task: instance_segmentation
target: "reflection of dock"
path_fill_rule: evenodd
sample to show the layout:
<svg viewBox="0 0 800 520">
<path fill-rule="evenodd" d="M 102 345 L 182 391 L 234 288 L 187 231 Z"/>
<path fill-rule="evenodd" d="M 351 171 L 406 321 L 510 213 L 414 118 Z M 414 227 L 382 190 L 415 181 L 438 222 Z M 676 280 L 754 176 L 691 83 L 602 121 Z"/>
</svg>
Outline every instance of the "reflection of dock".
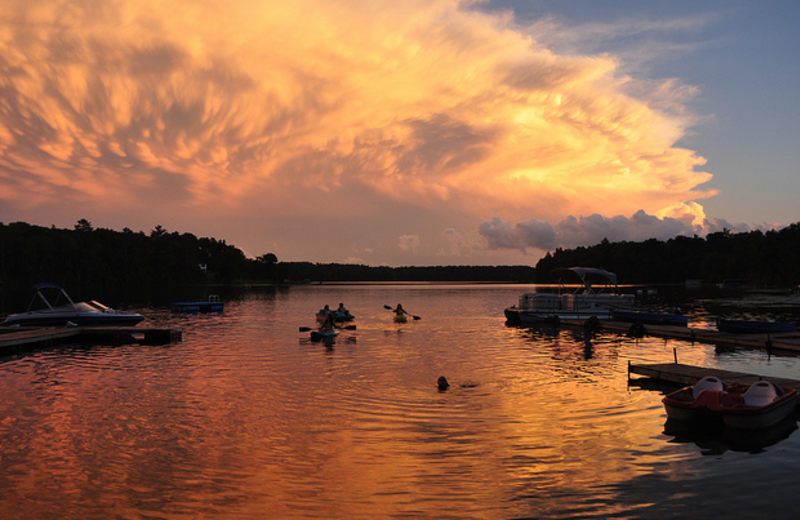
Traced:
<svg viewBox="0 0 800 520">
<path fill-rule="evenodd" d="M 713 375 L 728 383 L 739 383 L 748 385 L 765 378 L 758 375 L 736 372 L 713 368 L 706 368 L 676 363 L 667 363 L 663 364 L 629 364 L 627 373 L 641 375 L 659 381 L 682 385 L 692 385 L 704 377 Z M 800 388 L 800 381 L 792 379 L 768 377 L 769 381 L 780 386 L 795 388 Z"/>
<path fill-rule="evenodd" d="M 159 328 L 131 327 L 69 327 L 65 328 L 10 328 L 0 329 L 0 355 L 46 348 L 61 343 L 69 342 L 112 343 L 131 344 L 135 343 L 151 345 L 165 344 L 182 341 L 182 329 L 178 328 L 163 329 Z"/>
<path fill-rule="evenodd" d="M 767 348 L 794 351 L 800 352 L 800 333 L 796 332 L 747 334 L 724 333 L 713 329 L 704 329 L 663 325 L 652 325 L 648 324 L 644 326 L 646 335 L 657 337 L 713 344 L 722 346 L 754 348 Z M 627 322 L 609 321 L 603 320 L 601 324 L 601 328 L 608 331 L 626 333 L 630 330 L 632 324 Z M 583 327 L 585 321 L 577 320 L 562 320 L 562 324 L 574 327 Z"/>
</svg>

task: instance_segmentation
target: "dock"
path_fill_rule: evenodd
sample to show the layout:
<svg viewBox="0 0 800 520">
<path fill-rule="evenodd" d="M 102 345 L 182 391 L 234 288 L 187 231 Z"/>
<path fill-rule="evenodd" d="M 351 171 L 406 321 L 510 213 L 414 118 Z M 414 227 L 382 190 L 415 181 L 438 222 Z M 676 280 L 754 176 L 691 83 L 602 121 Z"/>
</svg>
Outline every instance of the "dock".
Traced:
<svg viewBox="0 0 800 520">
<path fill-rule="evenodd" d="M 800 389 L 800 381 L 795 379 L 768 377 L 752 374 L 730 371 L 714 368 L 707 368 L 677 363 L 651 364 L 628 364 L 628 375 L 634 374 L 644 376 L 653 380 L 684 386 L 692 385 L 704 377 L 709 376 L 714 376 L 728 383 L 737 383 L 749 385 L 762 379 L 766 379 L 780 386 Z"/>
<path fill-rule="evenodd" d="M 182 341 L 182 328 L 113 327 L 76 327 L 54 328 L 21 328 L 0 328 L 0 355 L 5 355 L 51 347 L 58 344 L 72 342 L 159 345 Z"/>
<path fill-rule="evenodd" d="M 729 347 L 738 347 L 773 350 L 782 350 L 800 352 L 800 332 L 744 334 L 727 333 L 712 329 L 706 329 L 668 325 L 644 324 L 644 334 L 648 336 L 711 344 Z M 628 322 L 601 320 L 600 329 L 625 334 L 630 330 L 633 324 Z M 585 320 L 561 320 L 563 325 L 573 327 L 584 327 Z"/>
</svg>

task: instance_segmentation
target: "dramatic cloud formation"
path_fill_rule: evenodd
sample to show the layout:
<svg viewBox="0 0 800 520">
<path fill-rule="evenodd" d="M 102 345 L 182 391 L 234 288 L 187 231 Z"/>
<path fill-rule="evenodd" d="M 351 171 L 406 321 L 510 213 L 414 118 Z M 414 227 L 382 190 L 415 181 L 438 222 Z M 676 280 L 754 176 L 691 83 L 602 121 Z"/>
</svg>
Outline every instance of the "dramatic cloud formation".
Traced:
<svg viewBox="0 0 800 520">
<path fill-rule="evenodd" d="M 453 0 L 238 2 L 41 0 L 0 5 L 0 197 L 6 218 L 56 207 L 75 218 L 117 214 L 122 219 L 145 214 L 173 228 L 171 215 L 196 208 L 214 208 L 213 217 L 238 231 L 216 231 L 222 237 L 244 236 L 236 217 L 251 223 L 283 219 L 369 219 L 371 227 L 390 227 L 401 251 L 416 252 L 428 238 L 436 255 L 464 256 L 475 244 L 462 235 L 492 216 L 525 222 L 512 226 L 498 219 L 479 228 L 493 248 L 566 245 L 604 233 L 609 238 L 665 236 L 686 230 L 684 220 L 652 217 L 715 194 L 697 188 L 711 178 L 699 169 L 705 159 L 675 145 L 694 120 L 681 109 L 688 90 L 673 81 L 640 83 L 619 73 L 619 62 L 609 55 L 557 54 L 537 41 L 534 27 L 522 31 L 508 14 L 482 12 L 474 1 Z M 438 217 L 436 225 L 404 233 L 391 227 L 398 214 L 386 215 L 386 205 Z M 618 225 L 617 215 L 630 215 L 627 232 L 610 233 Z M 288 237 L 266 237 L 274 243 L 292 243 Z M 208 211 L 200 211 L 197 220 L 212 219 Z M 371 243 L 347 246 L 367 251 Z M 546 222 L 562 219 L 554 228 Z"/>
<path fill-rule="evenodd" d="M 479 232 L 488 242 L 490 249 L 515 249 L 524 252 L 530 248 L 542 251 L 552 250 L 559 246 L 567 248 L 594 245 L 606 239 L 612 242 L 631 241 L 635 242 L 651 239 L 667 240 L 677 236 L 691 236 L 726 230 L 734 232 L 742 232 L 749 231 L 749 227 L 741 225 L 733 225 L 721 219 L 710 221 L 704 218 L 700 224 L 691 224 L 695 219 L 694 215 L 682 218 L 665 217 L 661 218 L 647 214 L 640 210 L 631 217 L 618 216 L 607 218 L 598 214 L 577 218 L 571 215 L 554 225 L 534 219 L 514 224 L 495 218 L 480 225 Z"/>
</svg>

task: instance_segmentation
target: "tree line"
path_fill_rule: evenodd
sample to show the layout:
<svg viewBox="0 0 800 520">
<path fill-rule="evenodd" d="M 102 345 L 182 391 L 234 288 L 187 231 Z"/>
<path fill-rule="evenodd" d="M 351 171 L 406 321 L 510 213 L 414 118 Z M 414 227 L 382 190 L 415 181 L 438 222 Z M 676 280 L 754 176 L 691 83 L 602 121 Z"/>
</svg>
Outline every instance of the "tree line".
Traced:
<svg viewBox="0 0 800 520">
<path fill-rule="evenodd" d="M 779 230 L 736 233 L 725 231 L 702 237 L 677 237 L 664 241 L 653 239 L 640 242 L 611 242 L 604 240 L 597 245 L 550 251 L 533 266 L 489 266 L 375 267 L 353 264 L 298 262 L 280 262 L 272 252 L 251 259 L 235 246 L 214 238 L 199 238 L 189 233 L 169 232 L 159 225 L 149 233 L 95 228 L 87 219 L 81 219 L 70 229 L 49 228 L 20 222 L 0 225 L 0 313 L 7 312 L 7 303 L 30 297 L 32 284 L 43 282 L 58 282 L 76 299 L 97 299 L 112 306 L 130 302 L 159 304 L 182 298 L 187 287 L 220 284 L 294 283 L 322 281 L 389 282 L 425 281 L 438 282 L 502 282 L 543 283 L 554 282 L 551 273 L 555 268 L 577 266 L 601 267 L 617 273 L 621 284 L 683 283 L 686 279 L 699 279 L 707 283 L 718 283 L 727 279 L 736 279 L 752 285 L 795 286 L 800 282 L 800 222 Z"/>
<path fill-rule="evenodd" d="M 800 283 L 800 223 L 795 223 L 779 230 L 733 233 L 728 230 L 709 234 L 705 238 L 697 236 L 691 237 L 680 236 L 664 241 L 652 239 L 641 242 L 622 242 L 612 243 L 605 239 L 599 244 L 589 247 L 579 247 L 572 249 L 557 249 L 551 254 L 547 254 L 536 264 L 536 276 L 540 281 L 546 278 L 553 269 L 577 265 L 601 267 L 618 274 L 620 283 L 641 284 L 670 284 L 683 283 L 688 279 L 696 279 L 708 283 L 718 284 L 728 280 L 737 280 L 750 286 L 795 287 Z"/>
</svg>

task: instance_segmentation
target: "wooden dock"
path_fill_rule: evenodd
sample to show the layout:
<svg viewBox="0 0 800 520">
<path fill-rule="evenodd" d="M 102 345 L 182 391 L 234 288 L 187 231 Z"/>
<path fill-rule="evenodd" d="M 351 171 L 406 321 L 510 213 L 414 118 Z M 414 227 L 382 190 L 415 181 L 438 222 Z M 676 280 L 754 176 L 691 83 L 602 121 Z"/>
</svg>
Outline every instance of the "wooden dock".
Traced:
<svg viewBox="0 0 800 520">
<path fill-rule="evenodd" d="M 657 325 L 645 324 L 644 329 L 645 335 L 655 337 L 713 344 L 722 346 L 793 351 L 800 352 L 800 332 L 793 332 L 762 334 L 743 334 L 725 333 L 712 329 L 705 329 L 667 325 Z M 632 323 L 626 322 L 601 320 L 600 329 L 625 334 L 631 329 Z M 562 324 L 573 327 L 584 327 L 585 320 L 562 320 Z"/>
<path fill-rule="evenodd" d="M 0 355 L 4 355 L 50 347 L 64 342 L 80 342 L 126 344 L 139 344 L 156 345 L 182 341 L 182 328 L 174 328 L 116 327 L 67 327 L 65 328 L 0 328 Z"/>
<path fill-rule="evenodd" d="M 770 377 L 730 371 L 714 368 L 706 368 L 676 363 L 654 364 L 628 364 L 629 379 L 631 374 L 635 374 L 647 377 L 654 380 L 683 386 L 692 385 L 704 377 L 709 376 L 715 376 L 726 382 L 732 383 L 751 384 L 762 379 L 767 379 L 777 385 L 800 389 L 800 381 L 793 379 Z"/>
</svg>

